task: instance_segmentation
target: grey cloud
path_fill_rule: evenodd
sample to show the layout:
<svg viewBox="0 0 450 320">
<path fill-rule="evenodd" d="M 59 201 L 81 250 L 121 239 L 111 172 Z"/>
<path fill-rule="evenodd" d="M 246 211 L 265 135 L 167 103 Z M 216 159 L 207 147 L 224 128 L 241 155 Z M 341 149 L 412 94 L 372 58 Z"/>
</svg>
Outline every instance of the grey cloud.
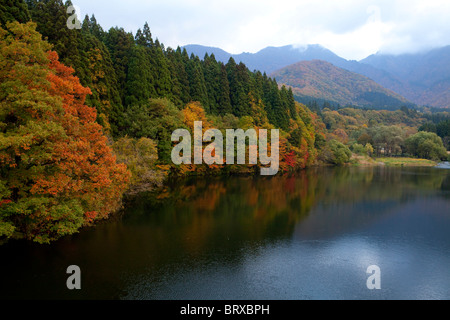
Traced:
<svg viewBox="0 0 450 320">
<path fill-rule="evenodd" d="M 267 46 L 314 43 L 322 39 L 323 45 L 332 44 L 334 50 L 350 56 L 352 51 L 362 54 L 368 50 L 395 53 L 401 53 L 450 44 L 448 37 L 450 30 L 450 2 L 445 0 L 384 0 L 380 1 L 366 0 L 321 0 L 309 1 L 279 0 L 275 2 L 271 0 L 233 0 L 223 1 L 191 0 L 185 1 L 169 0 L 155 1 L 133 0 L 124 1 L 84 0 L 73 0 L 74 4 L 79 6 L 84 13 L 95 14 L 99 22 L 106 29 L 113 26 L 119 26 L 134 32 L 148 21 L 154 35 L 167 46 L 198 44 L 221 47 L 234 53 L 257 51 Z M 380 30 L 376 38 L 377 43 L 371 45 L 358 30 L 366 30 L 365 26 L 371 23 L 371 19 L 380 21 Z M 373 32 L 377 30 L 366 28 Z"/>
</svg>

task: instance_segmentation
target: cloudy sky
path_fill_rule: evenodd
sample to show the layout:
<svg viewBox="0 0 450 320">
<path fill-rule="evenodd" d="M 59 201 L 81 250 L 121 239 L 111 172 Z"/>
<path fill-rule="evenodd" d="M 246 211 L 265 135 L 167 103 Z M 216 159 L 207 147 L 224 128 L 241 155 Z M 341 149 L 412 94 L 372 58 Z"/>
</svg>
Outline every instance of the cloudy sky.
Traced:
<svg viewBox="0 0 450 320">
<path fill-rule="evenodd" d="M 450 0 L 337 0 L 138 0 L 72 0 L 81 12 L 82 16 L 94 14 L 104 30 L 117 25 L 133 33 L 147 21 L 154 37 L 159 39 L 167 47 L 175 47 L 190 44 L 198 44 L 219 47 L 231 53 L 256 52 L 268 46 L 320 44 L 347 59 L 359 60 L 377 52 L 399 54 L 450 45 Z"/>
</svg>

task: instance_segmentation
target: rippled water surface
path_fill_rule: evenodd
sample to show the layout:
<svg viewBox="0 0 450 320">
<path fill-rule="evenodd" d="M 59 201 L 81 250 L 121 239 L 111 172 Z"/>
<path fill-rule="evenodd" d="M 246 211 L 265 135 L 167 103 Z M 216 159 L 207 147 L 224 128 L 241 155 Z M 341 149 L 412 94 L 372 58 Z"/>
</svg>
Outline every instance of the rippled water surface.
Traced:
<svg viewBox="0 0 450 320">
<path fill-rule="evenodd" d="M 172 182 L 161 195 L 143 194 L 129 203 L 121 216 L 48 246 L 42 246 L 21 242 L 10 242 L 0 247 L 1 264 L 0 268 L 1 298 L 54 299 L 206 299 L 287 300 L 310 299 L 450 299 L 450 172 L 447 164 L 439 168 L 337 168 L 308 170 L 295 175 L 269 178 L 211 178 Z M 82 273 L 82 290 L 69 291 L 66 286 L 66 268 L 71 265 L 79 265 Z M 381 290 L 369 290 L 365 284 L 369 276 L 366 272 L 370 265 L 379 265 L 381 272 Z"/>
</svg>

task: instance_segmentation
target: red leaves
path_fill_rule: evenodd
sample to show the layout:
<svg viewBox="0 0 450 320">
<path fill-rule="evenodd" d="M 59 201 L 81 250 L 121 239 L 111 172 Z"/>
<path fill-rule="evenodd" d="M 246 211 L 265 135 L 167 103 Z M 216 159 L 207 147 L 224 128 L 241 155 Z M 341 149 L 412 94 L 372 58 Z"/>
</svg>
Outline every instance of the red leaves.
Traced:
<svg viewBox="0 0 450 320">
<path fill-rule="evenodd" d="M 105 217 L 119 208 L 123 193 L 128 186 L 130 175 L 125 165 L 118 165 L 101 127 L 96 121 L 97 115 L 96 109 L 85 105 L 86 97 L 91 91 L 81 85 L 79 79 L 73 75 L 74 70 L 61 64 L 55 52 L 48 52 L 50 47 L 36 30 L 33 23 L 24 24 L 12 23 L 9 27 L 9 34 L 0 27 L 0 81 L 2 85 L 0 126 L 3 134 L 0 140 L 0 164 L 3 168 L 0 189 L 0 220 L 4 221 L 25 238 L 44 243 L 75 232 L 84 225 Z"/>
<path fill-rule="evenodd" d="M 98 215 L 99 214 L 95 211 L 90 211 L 92 212 L 87 212 L 85 213 L 86 221 L 89 223 L 95 220 L 95 219 Z"/>
<path fill-rule="evenodd" d="M 53 174 L 44 174 L 36 179 L 31 191 L 32 194 L 41 194 L 64 198 L 77 199 L 86 204 L 85 222 L 89 223 L 99 217 L 105 217 L 112 211 L 117 209 L 123 193 L 128 185 L 130 175 L 125 165 L 118 165 L 111 149 L 107 144 L 107 139 L 103 134 L 102 127 L 95 121 L 97 116 L 96 110 L 84 104 L 87 94 L 91 93 L 90 88 L 84 88 L 80 83 L 78 78 L 72 75 L 74 70 L 61 64 L 55 52 L 49 52 L 48 56 L 51 71 L 46 78 L 50 83 L 49 93 L 54 96 L 62 98 L 64 112 L 56 116 L 55 121 L 61 124 L 66 134 L 53 138 L 52 168 Z"/>
<path fill-rule="evenodd" d="M 294 168 L 296 167 L 296 163 L 297 161 L 296 156 L 294 151 L 291 151 L 291 152 L 285 155 L 285 159 L 284 159 L 287 166 L 292 167 L 290 168 Z"/>
<path fill-rule="evenodd" d="M 4 200 L 0 201 L 0 208 L 3 204 L 4 205 L 8 204 L 12 202 L 11 200 Z"/>
</svg>

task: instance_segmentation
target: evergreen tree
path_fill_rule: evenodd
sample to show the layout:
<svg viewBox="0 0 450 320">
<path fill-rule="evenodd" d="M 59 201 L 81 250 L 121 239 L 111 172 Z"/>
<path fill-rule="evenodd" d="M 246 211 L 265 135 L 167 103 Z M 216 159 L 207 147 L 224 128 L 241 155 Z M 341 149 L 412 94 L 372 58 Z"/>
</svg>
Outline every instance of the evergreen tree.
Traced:
<svg viewBox="0 0 450 320">
<path fill-rule="evenodd" d="M 219 99 L 221 90 L 220 85 L 221 68 L 219 63 L 216 60 L 213 54 L 209 57 L 206 53 L 203 63 L 204 75 L 209 104 L 209 112 L 214 115 L 218 115 L 220 110 Z"/>
<path fill-rule="evenodd" d="M 249 109 L 250 101 L 250 97 L 249 93 L 251 93 L 251 81 L 250 72 L 246 65 L 241 62 L 237 67 L 237 74 L 238 82 L 241 87 L 239 91 L 238 104 L 237 108 L 239 116 L 247 116 L 247 115 L 251 116 L 251 113 Z"/>
<path fill-rule="evenodd" d="M 94 15 L 93 14 L 90 18 L 87 14 L 83 21 L 81 30 L 82 29 L 83 33 L 88 33 L 94 36 L 99 40 L 103 42 L 106 34 L 102 27 L 98 24 L 96 19 Z"/>
<path fill-rule="evenodd" d="M 126 84 L 128 71 L 130 60 L 132 50 L 134 46 L 134 36 L 130 33 L 125 32 L 124 28 L 119 28 L 115 27 L 110 29 L 105 35 L 105 44 L 108 49 L 110 53 L 115 72 L 118 85 L 119 94 L 123 105 L 125 105 L 126 88 Z"/>
<path fill-rule="evenodd" d="M 264 78 L 263 74 L 259 71 L 256 71 L 253 75 L 253 84 L 255 96 L 260 99 L 263 99 L 264 97 L 264 93 L 263 88 Z"/>
<path fill-rule="evenodd" d="M 114 136 L 118 136 L 123 111 L 123 107 L 116 75 L 115 69 L 108 50 L 104 44 L 97 38 L 90 34 L 84 34 L 81 51 L 83 63 L 86 67 L 84 70 L 84 77 L 80 79 L 84 85 L 88 86 L 93 93 L 87 97 L 87 105 L 97 108 L 98 122 L 105 127 L 106 130 Z"/>
<path fill-rule="evenodd" d="M 90 33 L 98 39 L 102 41 L 103 41 L 105 33 L 102 27 L 98 24 L 96 19 L 94 15 L 92 15 L 90 19 L 89 30 L 90 28 Z"/>
<path fill-rule="evenodd" d="M 298 115 L 296 109 L 296 104 L 292 89 L 290 86 L 287 93 L 287 98 L 286 96 L 289 112 L 289 114 L 292 119 L 297 119 Z"/>
<path fill-rule="evenodd" d="M 62 0 L 28 0 L 31 17 L 33 21 L 37 23 L 37 31 L 42 34 L 44 38 L 53 45 L 53 49 L 58 53 L 61 62 L 68 66 L 73 67 L 77 72 L 78 76 L 82 75 L 82 71 L 79 69 L 83 68 L 80 61 L 80 55 L 78 50 L 79 44 L 82 41 L 79 30 L 75 29 L 69 29 L 67 26 L 67 22 L 69 18 L 69 14 L 67 12 L 67 6 L 71 5 L 71 2 L 67 2 L 67 5 L 63 4 Z"/>
<path fill-rule="evenodd" d="M 185 104 L 186 104 L 191 101 L 192 101 L 190 94 L 190 78 L 188 72 L 188 66 L 190 61 L 189 56 L 186 49 L 185 48 L 181 51 L 179 48 L 176 52 L 180 54 L 178 56 L 177 54 L 179 65 L 183 67 L 182 68 L 179 72 L 181 88 L 182 92 L 182 99 L 184 103 Z"/>
<path fill-rule="evenodd" d="M 144 44 L 144 46 L 148 47 L 152 47 L 154 43 L 153 42 L 152 35 L 148 24 L 147 21 L 144 25 L 142 33 Z"/>
<path fill-rule="evenodd" d="M 227 70 L 228 77 L 230 90 L 230 97 L 231 105 L 233 110 L 233 114 L 238 117 L 250 115 L 249 109 L 250 101 L 249 92 L 250 94 L 250 77 L 248 69 L 242 62 L 238 66 L 234 59 L 230 58 L 226 66 Z"/>
<path fill-rule="evenodd" d="M 149 48 L 153 47 L 154 43 L 153 41 L 151 32 L 148 23 L 146 22 L 143 28 L 143 31 L 142 29 L 138 29 L 136 33 L 135 38 L 136 44 L 145 47 Z"/>
<path fill-rule="evenodd" d="M 187 69 L 189 77 L 190 96 L 192 101 L 196 101 L 201 103 L 207 112 L 209 112 L 209 104 L 207 91 L 202 66 L 200 59 L 196 56 L 192 55 L 188 62 Z"/>
<path fill-rule="evenodd" d="M 188 75 L 186 72 L 185 66 L 182 60 L 182 56 L 180 47 L 175 51 L 169 47 L 166 53 L 167 55 L 167 60 L 169 71 L 171 75 L 172 83 L 172 93 L 171 91 L 172 102 L 176 105 L 180 107 L 185 105 L 190 101 L 189 84 L 189 80 Z"/>
<path fill-rule="evenodd" d="M 0 3 L 0 26 L 5 28 L 7 22 L 17 21 L 21 23 L 25 23 L 29 21 L 31 17 L 30 16 L 26 2 L 23 0 L 2 0 Z"/>
<path fill-rule="evenodd" d="M 278 128 L 287 131 L 289 125 L 289 121 L 287 111 L 287 105 L 283 102 L 281 92 L 278 87 L 276 80 L 267 79 L 268 82 L 265 89 L 267 106 L 267 112 L 270 123 L 271 123 Z"/>
<path fill-rule="evenodd" d="M 152 69 L 152 64 L 151 57 L 149 53 L 149 48 L 138 45 L 132 49 L 128 70 L 126 89 L 125 106 L 130 106 L 147 103 L 150 98 L 156 98 L 157 94 L 155 86 L 155 76 Z"/>
<path fill-rule="evenodd" d="M 156 38 L 155 43 L 152 48 L 152 58 L 153 68 L 155 71 L 155 88 L 157 97 L 161 98 L 166 97 L 172 100 L 172 89 L 173 83 L 171 78 L 171 74 L 169 68 L 169 63 L 165 55 L 163 44 L 162 46 Z"/>
<path fill-rule="evenodd" d="M 223 116 L 227 114 L 228 114 L 232 115 L 233 111 L 231 104 L 230 95 L 230 89 L 227 72 L 226 66 L 224 64 L 220 64 L 219 88 L 218 105 L 218 114 Z"/>
</svg>

